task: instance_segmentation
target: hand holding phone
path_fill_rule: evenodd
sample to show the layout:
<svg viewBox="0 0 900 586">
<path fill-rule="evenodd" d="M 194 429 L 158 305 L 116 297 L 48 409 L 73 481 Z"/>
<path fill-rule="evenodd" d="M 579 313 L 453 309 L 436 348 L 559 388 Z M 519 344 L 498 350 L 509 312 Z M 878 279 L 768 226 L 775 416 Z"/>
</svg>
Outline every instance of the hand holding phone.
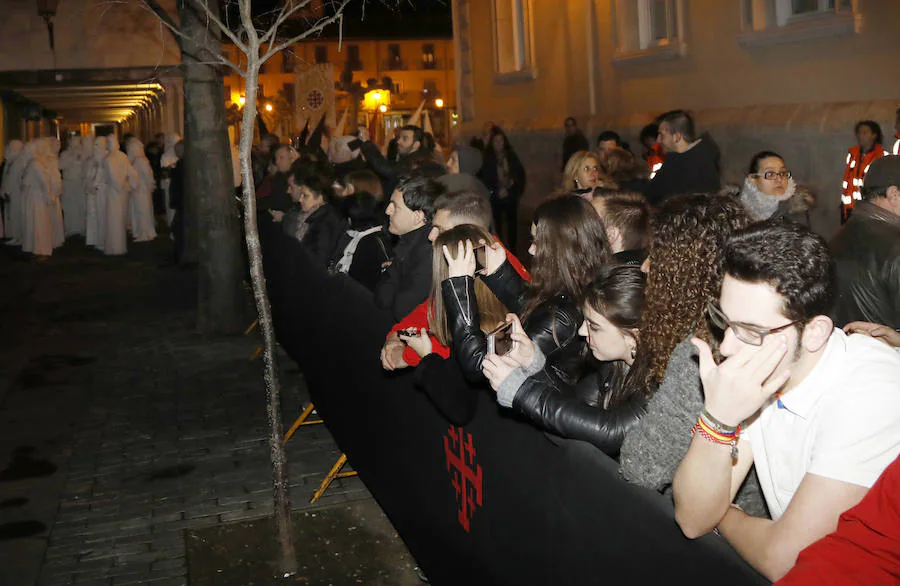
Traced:
<svg viewBox="0 0 900 586">
<path fill-rule="evenodd" d="M 513 327 L 513 322 L 507 321 L 496 328 L 489 333 L 486 338 L 487 344 L 487 353 L 501 356 L 508 354 L 513 350 L 515 343 L 512 337 Z"/>
</svg>

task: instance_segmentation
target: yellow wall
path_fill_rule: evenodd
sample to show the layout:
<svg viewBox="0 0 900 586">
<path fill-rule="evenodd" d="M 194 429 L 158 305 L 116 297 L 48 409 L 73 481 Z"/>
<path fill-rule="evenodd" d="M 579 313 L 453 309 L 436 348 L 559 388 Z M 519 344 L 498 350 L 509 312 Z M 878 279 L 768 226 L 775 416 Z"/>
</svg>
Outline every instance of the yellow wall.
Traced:
<svg viewBox="0 0 900 586">
<path fill-rule="evenodd" d="M 559 186 L 563 119 L 574 115 L 590 137 L 607 128 L 616 130 L 637 149 L 639 129 L 659 113 L 677 108 L 693 111 L 700 131 L 709 130 L 722 150 L 723 180 L 739 184 L 752 153 L 771 148 L 783 154 L 799 182 L 817 192 L 820 202 L 812 215 L 814 228 L 827 235 L 837 228 L 841 176 L 847 148 L 853 144 L 854 121 L 869 118 L 880 122 L 888 143 L 893 132 L 894 112 L 900 103 L 900 0 L 853 0 L 862 23 L 855 34 L 752 47 L 742 46 L 741 2 L 737 0 L 682 0 L 685 55 L 673 59 L 624 64 L 615 60 L 614 0 L 532 0 L 534 80 L 497 80 L 494 69 L 494 40 L 491 0 L 453 0 L 463 96 L 471 96 L 459 109 L 473 114 L 461 124 L 462 135 L 476 134 L 487 119 L 504 126 L 524 162 L 530 179 L 522 215 Z"/>
<path fill-rule="evenodd" d="M 596 116 L 623 118 L 636 114 L 658 113 L 675 107 L 699 110 L 780 104 L 900 100 L 900 77 L 897 73 L 900 54 L 900 1 L 866 0 L 858 3 L 862 18 L 861 32 L 850 36 L 805 40 L 777 46 L 746 48 L 737 43 L 742 28 L 739 0 L 683 0 L 686 56 L 673 60 L 617 66 L 613 63 L 615 33 L 612 19 L 614 0 L 533 0 L 534 46 L 537 80 L 507 84 L 494 84 L 493 37 L 490 0 L 468 0 L 476 126 L 486 120 L 506 120 L 510 126 L 558 128 L 566 115 L 590 116 L 589 61 L 589 29 L 593 28 Z"/>
</svg>

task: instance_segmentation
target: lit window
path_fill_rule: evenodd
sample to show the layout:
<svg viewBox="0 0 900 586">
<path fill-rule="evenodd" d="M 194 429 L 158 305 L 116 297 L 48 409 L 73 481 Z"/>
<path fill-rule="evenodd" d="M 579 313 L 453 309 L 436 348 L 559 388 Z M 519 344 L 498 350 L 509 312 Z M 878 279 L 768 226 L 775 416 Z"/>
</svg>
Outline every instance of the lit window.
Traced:
<svg viewBox="0 0 900 586">
<path fill-rule="evenodd" d="M 830 38 L 858 33 L 861 29 L 861 22 L 854 0 L 742 0 L 741 15 L 743 32 L 738 41 L 745 46 L 763 46 L 781 44 L 820 38 Z"/>
<path fill-rule="evenodd" d="M 437 63 L 435 55 L 435 45 L 430 43 L 422 45 L 422 63 L 423 69 L 437 69 Z"/>
<path fill-rule="evenodd" d="M 644 61 L 650 59 L 666 59 L 681 56 L 684 47 L 682 42 L 683 0 L 617 0 L 614 4 L 614 14 L 616 26 L 616 56 L 614 62 Z"/>
<path fill-rule="evenodd" d="M 532 21 L 531 0 L 493 0 L 494 33 L 495 53 L 495 71 L 499 74 L 510 74 L 522 72 L 528 72 L 533 69 L 532 54 Z"/>
</svg>

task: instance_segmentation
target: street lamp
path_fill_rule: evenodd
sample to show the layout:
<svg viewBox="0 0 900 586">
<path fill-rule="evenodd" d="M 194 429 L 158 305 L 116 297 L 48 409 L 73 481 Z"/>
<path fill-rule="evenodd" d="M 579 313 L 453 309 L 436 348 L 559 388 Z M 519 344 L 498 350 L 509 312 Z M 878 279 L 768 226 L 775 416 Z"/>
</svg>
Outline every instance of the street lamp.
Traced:
<svg viewBox="0 0 900 586">
<path fill-rule="evenodd" d="M 272 112 L 273 110 L 273 106 L 271 103 L 267 103 L 266 105 L 265 103 L 265 110 L 268 112 Z"/>
<path fill-rule="evenodd" d="M 444 107 L 444 103 L 443 99 L 439 98 L 434 99 L 434 104 L 436 108 L 441 109 Z"/>
<path fill-rule="evenodd" d="M 387 105 L 381 104 L 378 109 L 382 113 L 386 113 L 388 109 Z"/>
<path fill-rule="evenodd" d="M 245 105 L 246 99 L 244 95 L 240 95 L 238 101 L 238 102 L 241 108 L 242 107 Z"/>
<path fill-rule="evenodd" d="M 54 34 L 53 23 L 57 10 L 59 0 L 37 0 L 37 4 L 38 12 L 45 22 L 48 30 L 51 51 L 55 52 Z"/>
</svg>

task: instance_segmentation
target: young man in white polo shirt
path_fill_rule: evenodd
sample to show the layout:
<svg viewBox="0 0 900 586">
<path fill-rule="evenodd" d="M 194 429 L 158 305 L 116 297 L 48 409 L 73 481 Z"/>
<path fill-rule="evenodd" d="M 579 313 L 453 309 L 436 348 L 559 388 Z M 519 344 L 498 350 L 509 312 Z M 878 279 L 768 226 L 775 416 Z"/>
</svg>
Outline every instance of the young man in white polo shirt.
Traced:
<svg viewBox="0 0 900 586">
<path fill-rule="evenodd" d="M 802 549 L 835 530 L 840 514 L 858 503 L 883 471 L 900 453 L 900 355 L 883 343 L 863 335 L 846 336 L 828 317 L 833 291 L 832 267 L 825 242 L 804 227 L 787 223 L 765 222 L 753 225 L 731 237 L 724 252 L 724 276 L 719 303 L 710 302 L 710 322 L 725 332 L 719 351 L 725 359 L 717 366 L 709 346 L 697 339 L 705 403 L 689 449 L 676 472 L 673 484 L 676 518 L 685 535 L 693 539 L 716 528 L 747 561 L 768 578 L 776 581 L 792 567 Z M 772 519 L 755 518 L 730 505 L 735 494 L 754 463 Z"/>
</svg>

